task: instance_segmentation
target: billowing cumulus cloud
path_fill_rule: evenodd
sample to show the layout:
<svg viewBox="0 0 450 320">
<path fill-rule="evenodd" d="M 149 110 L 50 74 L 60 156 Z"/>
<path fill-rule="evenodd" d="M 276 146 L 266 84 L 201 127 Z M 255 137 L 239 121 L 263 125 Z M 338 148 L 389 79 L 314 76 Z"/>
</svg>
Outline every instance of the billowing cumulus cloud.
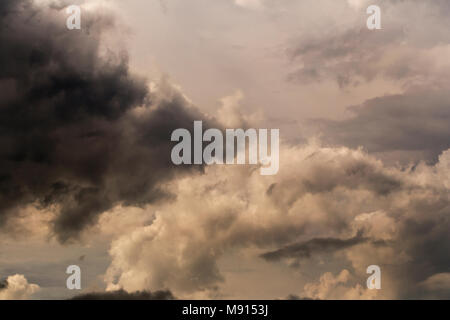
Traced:
<svg viewBox="0 0 450 320">
<path fill-rule="evenodd" d="M 227 281 L 220 268 L 220 259 L 229 251 L 258 252 L 269 262 L 286 263 L 295 268 L 307 268 L 310 259 L 325 258 L 337 266 L 349 268 L 345 276 L 332 277 L 326 274 L 320 282 L 328 288 L 328 282 L 339 287 L 337 292 L 350 291 L 341 297 L 354 298 L 370 298 L 375 296 L 365 291 L 366 267 L 374 263 L 381 266 L 386 284 L 385 290 L 375 297 L 421 297 L 420 283 L 434 274 L 445 271 L 449 263 L 448 244 L 448 181 L 439 178 L 448 171 L 449 153 L 445 153 L 433 168 L 423 164 L 413 170 L 404 171 L 384 167 L 382 163 L 361 151 L 342 148 L 326 148 L 311 146 L 282 148 L 283 165 L 278 175 L 269 178 L 260 176 L 250 168 L 208 167 L 203 175 L 190 176 L 168 183 L 177 195 L 175 201 L 147 208 L 154 219 L 151 224 L 137 228 L 113 241 L 111 249 L 112 263 L 107 272 L 106 280 L 110 289 L 123 288 L 128 291 L 170 288 L 182 296 L 202 292 L 213 294 Z M 298 296 L 323 299 L 336 297 L 336 293 L 320 293 L 322 289 L 312 284 Z"/>
<path fill-rule="evenodd" d="M 18 300 L 29 299 L 35 293 L 40 289 L 38 285 L 29 283 L 27 279 L 22 275 L 17 274 L 8 277 L 7 279 L 0 284 L 0 300 Z"/>
</svg>

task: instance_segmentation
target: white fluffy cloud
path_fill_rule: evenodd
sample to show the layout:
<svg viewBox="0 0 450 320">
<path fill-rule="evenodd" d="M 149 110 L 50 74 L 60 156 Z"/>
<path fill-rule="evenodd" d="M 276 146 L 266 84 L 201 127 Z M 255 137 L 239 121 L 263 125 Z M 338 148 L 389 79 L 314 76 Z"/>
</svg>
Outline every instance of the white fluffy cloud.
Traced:
<svg viewBox="0 0 450 320">
<path fill-rule="evenodd" d="M 6 282 L 6 286 L 0 290 L 0 300 L 21 300 L 28 299 L 41 288 L 38 285 L 29 283 L 24 275 L 16 274 L 7 278 Z"/>
</svg>

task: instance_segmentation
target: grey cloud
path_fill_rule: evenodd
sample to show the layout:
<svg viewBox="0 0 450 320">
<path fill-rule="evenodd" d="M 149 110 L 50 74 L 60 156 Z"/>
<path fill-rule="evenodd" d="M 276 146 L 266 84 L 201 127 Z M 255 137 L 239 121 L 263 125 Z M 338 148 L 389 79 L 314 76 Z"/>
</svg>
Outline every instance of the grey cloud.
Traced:
<svg viewBox="0 0 450 320">
<path fill-rule="evenodd" d="M 360 80 L 368 81 L 372 80 L 380 73 L 385 72 L 378 65 L 378 61 L 382 55 L 386 45 L 395 42 L 399 42 L 402 37 L 402 31 L 377 32 L 373 32 L 365 28 L 356 28 L 345 31 L 341 34 L 330 33 L 319 38 L 311 38 L 301 40 L 299 45 L 287 51 L 289 57 L 293 63 L 301 62 L 302 66 L 288 75 L 288 80 L 301 83 L 318 82 L 331 79 L 335 81 L 342 87 L 350 85 L 356 85 Z M 401 74 L 405 76 L 411 72 L 409 65 L 405 63 L 398 73 L 392 72 L 388 74 L 394 77 Z"/>
<path fill-rule="evenodd" d="M 301 297 L 295 294 L 290 294 L 283 300 L 317 300 L 319 299 L 314 299 L 307 297 Z"/>
<path fill-rule="evenodd" d="M 167 290 L 165 291 L 157 291 L 153 292 L 147 291 L 138 291 L 129 293 L 124 290 L 115 290 L 117 291 L 103 292 L 95 292 L 83 294 L 78 295 L 70 299 L 73 300 L 171 300 L 176 299 L 171 292 Z"/>
<path fill-rule="evenodd" d="M 170 134 L 175 128 L 192 127 L 193 120 L 202 119 L 202 115 L 168 84 L 161 83 L 163 93 L 149 91 L 144 80 L 131 74 L 128 69 L 128 60 L 125 54 L 99 55 L 102 35 L 115 25 L 114 16 L 84 12 L 83 21 L 87 29 L 68 31 L 65 26 L 65 14 L 55 8 L 38 7 L 26 0 L 2 2 L 0 9 L 0 41 L 2 49 L 0 53 L 0 88 L 3 93 L 0 102 L 0 226 L 14 217 L 14 211 L 20 206 L 35 204 L 41 207 L 57 206 L 61 209 L 53 224 L 53 230 L 60 241 L 65 242 L 78 237 L 83 230 L 97 221 L 99 215 L 119 203 L 130 206 L 141 206 L 151 202 L 168 199 L 173 197 L 159 187 L 160 182 L 170 179 L 178 172 L 199 169 L 174 166 L 170 160 Z"/>
<path fill-rule="evenodd" d="M 421 283 L 420 284 L 421 289 L 426 292 L 430 293 L 432 299 L 439 299 L 442 297 L 446 297 L 450 296 L 450 273 L 446 272 L 447 273 L 438 273 L 431 276 Z"/>
<path fill-rule="evenodd" d="M 380 97 L 366 101 L 362 106 L 349 108 L 353 115 L 348 119 L 339 121 L 333 120 L 317 120 L 312 122 L 323 134 L 324 140 L 329 143 L 354 147 L 362 146 L 370 152 L 381 153 L 395 153 L 395 159 L 405 162 L 423 160 L 435 163 L 439 154 L 450 147 L 450 129 L 448 125 L 450 118 L 450 96 L 446 90 L 417 89 L 409 90 L 405 94 Z"/>
<path fill-rule="evenodd" d="M 3 279 L 5 280 L 0 280 L 0 290 L 6 289 L 8 287 L 8 283 L 7 279 Z"/>
<path fill-rule="evenodd" d="M 397 277 L 403 281 L 404 288 L 400 291 L 400 298 L 412 297 L 419 298 L 426 298 L 443 290 L 439 288 L 427 288 L 427 290 L 418 285 L 433 275 L 442 273 L 449 272 L 450 261 L 450 257 L 448 253 L 450 249 L 450 236 L 448 232 L 449 222 L 448 216 L 450 212 L 448 203 L 442 198 L 440 203 L 430 204 L 425 203 L 419 204 L 415 204 L 414 212 L 428 212 L 432 213 L 432 217 L 424 215 L 420 216 L 416 215 L 408 219 L 402 224 L 399 239 L 398 247 L 408 251 L 412 259 L 399 270 L 394 271 Z M 441 293 L 440 297 L 448 297 L 449 289 Z"/>
<path fill-rule="evenodd" d="M 326 81 L 336 81 L 341 88 L 357 85 L 363 82 L 368 82 L 380 77 L 404 83 L 429 81 L 437 67 L 434 60 L 426 56 L 423 50 L 450 43 L 450 36 L 444 31 L 449 29 L 448 16 L 449 6 L 447 1 L 435 1 L 431 2 L 415 1 L 379 1 L 375 4 L 380 5 L 382 12 L 382 30 L 368 30 L 365 24 L 364 9 L 356 14 L 362 14 L 361 25 L 342 28 L 334 26 L 307 36 L 302 36 L 294 43 L 288 44 L 287 55 L 291 62 L 293 70 L 287 77 L 289 81 L 305 84 Z"/>
<path fill-rule="evenodd" d="M 268 261 L 276 261 L 288 258 L 309 258 L 311 255 L 329 252 L 333 252 L 366 242 L 370 239 L 363 237 L 362 232 L 360 232 L 353 237 L 348 239 L 330 238 L 316 238 L 303 242 L 288 245 L 274 251 L 267 252 L 261 255 L 261 257 Z"/>
</svg>

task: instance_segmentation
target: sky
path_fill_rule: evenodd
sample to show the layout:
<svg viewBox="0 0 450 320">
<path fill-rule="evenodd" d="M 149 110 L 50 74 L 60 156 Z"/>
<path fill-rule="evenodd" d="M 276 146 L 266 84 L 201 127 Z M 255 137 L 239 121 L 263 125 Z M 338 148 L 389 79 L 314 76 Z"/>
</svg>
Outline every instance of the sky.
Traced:
<svg viewBox="0 0 450 320">
<path fill-rule="evenodd" d="M 449 2 L 445 0 L 149 0 L 2 0 L 0 8 L 0 299 L 175 299 L 450 299 L 450 89 L 450 67 Z M 280 165 L 277 175 L 261 176 L 254 165 L 174 165 L 171 161 L 171 133 L 178 128 L 192 129 L 194 120 L 201 120 L 207 128 L 271 128 L 280 130 Z M 68 30 L 66 7 L 73 4 L 81 6 L 81 30 Z M 81 290 L 68 290 L 66 269 L 71 264 L 81 268 Z M 368 30 L 366 7 L 374 4 L 381 8 L 381 29 Z M 381 289 L 367 289 L 368 266 L 381 267 Z"/>
</svg>

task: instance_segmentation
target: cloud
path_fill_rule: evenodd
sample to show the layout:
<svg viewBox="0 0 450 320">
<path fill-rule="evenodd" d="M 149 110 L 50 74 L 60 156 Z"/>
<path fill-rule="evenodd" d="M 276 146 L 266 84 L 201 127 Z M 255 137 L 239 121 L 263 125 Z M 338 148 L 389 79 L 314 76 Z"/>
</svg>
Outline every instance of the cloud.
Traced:
<svg viewBox="0 0 450 320">
<path fill-rule="evenodd" d="M 323 274 L 320 278 L 318 282 L 309 283 L 305 285 L 305 292 L 307 296 L 313 299 L 322 299 L 320 300 L 328 299 L 339 300 L 372 299 L 376 298 L 379 292 L 376 290 L 371 290 L 364 288 L 359 284 L 352 286 L 348 284 L 351 280 L 351 275 L 349 271 L 345 269 L 335 276 L 329 272 Z"/>
<path fill-rule="evenodd" d="M 448 124 L 450 117 L 449 109 L 450 97 L 448 91 L 440 88 L 417 87 L 402 94 L 379 97 L 367 101 L 361 105 L 350 108 L 352 116 L 343 120 L 319 120 L 311 122 L 323 133 L 324 140 L 333 144 L 344 145 L 354 148 L 362 146 L 370 152 L 392 154 L 391 159 L 404 162 L 411 161 L 426 160 L 434 163 L 442 152 L 450 147 L 450 130 Z"/>
<path fill-rule="evenodd" d="M 388 69 L 395 64 L 399 68 L 396 62 L 388 61 L 391 65 L 383 66 L 382 63 L 383 52 L 391 48 L 389 45 L 393 44 L 398 45 L 402 38 L 401 32 L 374 32 L 363 27 L 346 30 L 338 34 L 333 32 L 317 37 L 301 40 L 298 46 L 291 48 L 287 51 L 289 57 L 292 62 L 302 65 L 288 75 L 288 80 L 302 84 L 313 82 L 330 80 L 335 81 L 342 87 L 359 84 L 360 81 L 369 81 L 374 79 L 378 74 L 383 73 Z M 410 71 L 405 61 L 405 73 Z"/>
<path fill-rule="evenodd" d="M 345 269 L 350 273 L 348 282 L 337 281 L 339 288 L 343 286 L 349 290 L 348 297 L 368 297 L 362 287 L 367 279 L 366 268 L 372 264 L 380 265 L 383 273 L 383 294 L 376 297 L 416 297 L 420 295 L 419 283 L 433 274 L 445 271 L 449 263 L 448 244 L 448 184 L 443 178 L 448 170 L 449 152 L 444 153 L 434 167 L 420 164 L 413 171 L 386 167 L 382 163 L 362 151 L 345 148 L 326 148 L 311 144 L 300 147 L 281 146 L 280 154 L 283 164 L 277 176 L 261 177 L 250 167 L 211 166 L 205 168 L 204 174 L 195 174 L 166 183 L 178 196 L 171 202 L 151 205 L 145 209 L 154 217 L 151 223 L 120 234 L 112 243 L 110 253 L 112 260 L 105 277 L 109 290 L 123 288 L 129 291 L 149 289 L 156 290 L 170 287 L 178 297 L 191 297 L 199 292 L 213 297 L 227 281 L 220 262 L 227 253 L 238 251 L 245 255 L 264 256 L 269 263 L 290 263 L 289 259 L 302 257 L 302 271 L 313 270 L 325 258 L 328 266 L 338 271 Z M 329 294 L 308 295 L 300 291 L 299 296 L 325 299 Z M 108 219 L 110 224 L 116 218 L 112 215 Z"/>
<path fill-rule="evenodd" d="M 123 290 L 115 290 L 117 291 L 103 292 L 96 292 L 81 294 L 76 296 L 71 299 L 74 300 L 171 300 L 175 299 L 170 291 L 155 291 L 157 292 L 141 291 L 133 292 L 129 293 Z"/>
<path fill-rule="evenodd" d="M 450 68 L 448 61 L 450 39 L 447 34 L 440 32 L 449 26 L 446 16 L 450 9 L 448 2 L 438 1 L 427 3 L 416 1 L 380 1 L 376 3 L 381 7 L 383 30 L 369 31 L 364 25 L 358 27 L 354 25 L 332 28 L 302 36 L 299 40 L 288 49 L 288 55 L 296 69 L 287 77 L 292 81 L 304 84 L 319 82 L 334 82 L 347 91 L 354 87 L 373 82 L 372 87 L 385 86 L 398 94 L 383 93 L 384 95 L 369 99 L 358 105 L 348 108 L 350 116 L 340 120 L 322 119 L 311 122 L 311 129 L 322 135 L 324 141 L 333 145 L 343 145 L 353 148 L 363 147 L 389 164 L 398 162 L 402 164 L 424 160 L 430 163 L 435 163 L 439 154 L 449 148 L 447 124 L 449 97 L 448 93 Z M 348 1 L 354 6 L 362 5 L 362 1 Z M 410 21 L 420 21 L 420 23 L 410 23 Z"/>
<path fill-rule="evenodd" d="M 27 279 L 23 275 L 15 274 L 17 275 L 10 276 L 3 282 L 1 283 L 0 288 L 0 300 L 23 300 L 28 299 L 35 293 L 41 289 L 38 285 L 28 283 Z"/>
<path fill-rule="evenodd" d="M 367 242 L 367 238 L 362 238 L 362 233 L 358 233 L 357 235 L 349 239 L 327 238 L 314 238 L 305 242 L 291 244 L 276 250 L 262 254 L 261 257 L 269 261 L 276 261 L 287 258 L 309 258 L 313 254 L 327 252 L 333 252 L 366 242 Z"/>
<path fill-rule="evenodd" d="M 146 81 L 129 73 L 127 56 L 124 52 L 114 53 L 103 48 L 103 35 L 117 28 L 113 15 L 107 12 L 84 9 L 82 31 L 68 31 L 65 26 L 66 15 L 60 6 L 37 6 L 26 0 L 2 2 L 0 9 L 0 40 L 3 49 L 0 55 L 0 90 L 5 93 L 0 99 L 0 125 L 2 132 L 0 143 L 0 225 L 4 225 L 16 216 L 16 212 L 20 207 L 35 205 L 41 208 L 55 208 L 57 215 L 53 222 L 53 231 L 62 243 L 78 238 L 84 229 L 95 223 L 101 213 L 119 204 L 126 206 L 138 206 L 167 199 L 173 195 L 159 187 L 160 182 L 173 178 L 177 172 L 196 170 L 185 166 L 177 167 L 170 162 L 171 132 L 178 127 L 191 127 L 194 119 L 200 120 L 204 117 L 176 90 L 165 80 L 153 86 L 154 90 L 149 91 Z"/>
<path fill-rule="evenodd" d="M 307 297 L 305 298 L 306 297 L 301 297 L 295 294 L 290 294 L 284 299 L 282 300 L 314 300 L 312 299 Z"/>
<path fill-rule="evenodd" d="M 434 50 L 446 48 L 450 42 L 449 35 L 441 31 L 449 27 L 448 19 L 446 14 L 449 10 L 448 2 L 438 1 L 425 3 L 418 1 L 380 1 L 376 4 L 381 7 L 382 30 L 368 30 L 365 24 L 365 10 L 361 10 L 362 18 L 359 25 L 339 23 L 330 25 L 318 31 L 303 34 L 296 40 L 288 44 L 287 55 L 291 62 L 293 71 L 289 73 L 287 79 L 295 83 L 303 84 L 332 81 L 337 83 L 340 88 L 348 88 L 371 82 L 380 78 L 397 84 L 408 85 L 427 82 L 442 70 L 441 62 L 446 61 L 444 52 L 438 56 L 433 55 Z M 360 8 L 365 2 L 348 0 L 349 4 L 355 8 Z M 411 21 L 420 21 L 420 23 L 411 23 Z"/>
<path fill-rule="evenodd" d="M 351 7 L 356 9 L 360 9 L 360 8 L 368 3 L 368 0 L 347 0 L 347 2 Z"/>
<path fill-rule="evenodd" d="M 262 177 L 255 166 L 174 167 L 170 161 L 170 134 L 174 128 L 191 127 L 194 120 L 214 121 L 200 113 L 166 78 L 149 86 L 145 80 L 130 73 L 126 53 L 106 50 L 104 34 L 118 29 L 113 15 L 86 10 L 86 30 L 71 32 L 66 29 L 62 6 L 37 7 L 24 0 L 0 2 L 0 40 L 4 49 L 0 54 L 0 129 L 0 222 L 5 230 L 19 219 L 25 220 L 20 210 L 34 206 L 33 216 L 52 209 L 55 215 L 35 220 L 36 229 L 48 224 L 62 243 L 76 239 L 89 227 L 98 224 L 92 235 L 113 238 L 110 249 L 111 263 L 104 277 L 109 292 L 88 294 L 82 298 L 154 298 L 157 293 L 168 288 L 178 297 L 217 297 L 231 278 L 223 260 L 234 254 L 251 257 L 259 269 L 252 274 L 259 282 L 265 270 L 291 270 L 303 291 L 296 296 L 318 299 L 403 298 L 448 297 L 447 285 L 438 288 L 437 283 L 446 280 L 450 258 L 449 214 L 450 158 L 447 141 L 447 84 L 448 2 L 392 1 L 392 6 L 383 7 L 383 32 L 370 32 L 360 27 L 331 27 L 299 40 L 288 51 L 294 69 L 290 80 L 302 83 L 333 81 L 346 88 L 380 78 L 400 84 L 404 93 L 376 98 L 352 109 L 354 117 L 344 120 L 318 120 L 329 148 L 313 143 L 292 146 L 282 143 L 280 172 L 276 176 Z M 223 125 L 245 125 L 251 120 L 238 107 L 243 95 L 239 91 L 223 100 L 216 127 Z M 427 163 L 418 161 L 414 167 L 399 168 L 387 166 L 359 146 L 376 153 L 391 152 L 425 153 L 415 159 L 433 159 Z M 382 271 L 382 292 L 366 292 L 367 265 L 378 264 Z M 0 284 L 0 295 L 11 289 L 9 277 L 7 283 Z M 422 22 L 405 28 L 405 20 Z M 290 261 L 300 258 L 303 265 L 299 268 Z"/>
<path fill-rule="evenodd" d="M 428 294 L 437 299 L 444 297 L 448 297 L 450 293 L 450 273 L 441 273 L 435 274 L 429 277 L 424 281 L 420 285 Z"/>
<path fill-rule="evenodd" d="M 108 290 L 162 290 L 169 287 L 177 297 L 218 297 L 230 278 L 223 261 L 230 253 L 255 258 L 261 271 L 275 266 L 294 267 L 289 260 L 301 257 L 301 268 L 284 268 L 280 270 L 292 270 L 295 280 L 304 285 L 298 296 L 319 299 L 414 298 L 426 296 L 422 283 L 434 275 L 447 272 L 450 261 L 448 179 L 450 153 L 443 137 L 447 135 L 444 127 L 448 65 L 447 58 L 448 43 L 446 7 L 443 1 L 431 3 L 395 1 L 391 5 L 383 0 L 382 17 L 383 30 L 379 32 L 366 30 L 364 18 L 358 26 L 337 23 L 300 37 L 287 51 L 294 69 L 291 80 L 303 83 L 334 81 L 346 89 L 380 79 L 397 85 L 404 93 L 379 97 L 354 110 L 356 120 L 322 121 L 324 131 L 333 144 L 343 144 L 348 147 L 325 147 L 314 144 L 291 146 L 282 144 L 280 173 L 271 177 L 260 177 L 254 167 L 215 166 L 172 180 L 165 180 L 160 183 L 162 189 L 177 195 L 169 201 L 149 203 L 142 207 L 142 216 L 133 225 L 127 217 L 126 228 L 116 231 L 110 227 L 123 222 L 123 213 L 109 211 L 100 220 L 101 227 L 116 233 L 109 252 L 112 260 L 105 277 Z M 362 149 L 361 145 L 373 152 L 400 151 L 416 151 L 434 154 L 435 161 L 401 169 L 387 166 Z M 243 118 L 236 107 L 243 96 L 238 93 L 222 101 L 221 121 L 229 123 L 242 123 Z M 366 291 L 367 265 L 378 264 L 382 271 L 382 291 Z M 273 253 L 274 259 L 260 259 L 266 253 Z M 410 21 L 422 21 L 412 25 Z"/>
</svg>

